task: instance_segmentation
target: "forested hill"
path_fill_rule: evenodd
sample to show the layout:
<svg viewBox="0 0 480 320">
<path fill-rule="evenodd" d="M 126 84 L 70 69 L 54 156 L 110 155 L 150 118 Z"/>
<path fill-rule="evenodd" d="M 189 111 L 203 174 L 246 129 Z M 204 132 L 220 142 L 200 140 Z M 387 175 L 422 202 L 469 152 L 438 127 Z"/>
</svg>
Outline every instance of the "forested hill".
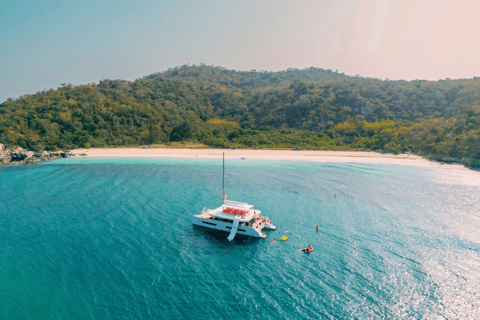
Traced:
<svg viewBox="0 0 480 320">
<path fill-rule="evenodd" d="M 282 148 L 300 147 L 313 149 L 356 150 L 376 150 L 390 152 L 410 152 L 445 161 L 463 162 L 477 168 L 480 164 L 480 78 L 457 80 L 425 81 L 392 81 L 348 76 L 334 71 L 314 68 L 300 70 L 294 69 L 278 72 L 237 71 L 202 65 L 178 67 L 131 82 L 123 80 L 102 80 L 98 85 L 92 84 L 75 86 L 69 85 L 24 96 L 14 100 L 10 99 L 0 104 L 0 143 L 19 146 L 36 151 L 46 150 L 125 145 L 141 145 L 174 141 L 197 141 L 215 147 L 255 147 Z"/>
</svg>

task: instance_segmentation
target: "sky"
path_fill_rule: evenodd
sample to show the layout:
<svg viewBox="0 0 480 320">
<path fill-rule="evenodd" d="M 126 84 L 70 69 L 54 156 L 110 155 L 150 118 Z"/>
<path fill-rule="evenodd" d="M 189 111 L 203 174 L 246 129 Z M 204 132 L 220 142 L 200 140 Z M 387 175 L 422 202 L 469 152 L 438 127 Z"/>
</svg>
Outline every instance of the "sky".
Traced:
<svg viewBox="0 0 480 320">
<path fill-rule="evenodd" d="M 80 1 L 62 0 L 0 0 L 0 101 L 60 86 L 63 82 L 75 85 L 90 83 L 105 79 L 121 79 L 132 80 L 177 66 L 202 63 L 238 70 L 277 71 L 293 68 L 299 69 L 313 67 L 335 70 L 350 75 L 395 80 L 428 80 L 470 78 L 480 75 L 480 0 L 327 0 L 218 0 L 214 1 L 182 0 L 167 1 L 163 0 L 84 0 Z"/>
</svg>

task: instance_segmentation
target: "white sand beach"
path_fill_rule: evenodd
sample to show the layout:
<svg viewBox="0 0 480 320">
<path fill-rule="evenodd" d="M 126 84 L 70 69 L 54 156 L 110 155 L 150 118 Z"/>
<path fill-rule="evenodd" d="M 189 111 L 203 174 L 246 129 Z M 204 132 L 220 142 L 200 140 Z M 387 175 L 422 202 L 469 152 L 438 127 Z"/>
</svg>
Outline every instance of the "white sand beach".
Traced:
<svg viewBox="0 0 480 320">
<path fill-rule="evenodd" d="M 88 157 L 103 157 L 118 158 L 133 157 L 148 158 L 152 157 L 161 158 L 192 158 L 215 159 L 221 158 L 224 152 L 226 159 L 267 160 L 294 161 L 332 162 L 343 163 L 367 163 L 390 164 L 417 166 L 435 166 L 440 164 L 430 161 L 422 157 L 408 154 L 384 154 L 376 152 L 348 151 L 304 151 L 282 150 L 267 150 L 237 149 L 233 150 L 227 149 L 183 149 L 179 148 L 175 149 L 169 148 L 93 148 L 89 149 L 77 149 L 70 151 L 75 154 L 84 154 Z"/>
</svg>

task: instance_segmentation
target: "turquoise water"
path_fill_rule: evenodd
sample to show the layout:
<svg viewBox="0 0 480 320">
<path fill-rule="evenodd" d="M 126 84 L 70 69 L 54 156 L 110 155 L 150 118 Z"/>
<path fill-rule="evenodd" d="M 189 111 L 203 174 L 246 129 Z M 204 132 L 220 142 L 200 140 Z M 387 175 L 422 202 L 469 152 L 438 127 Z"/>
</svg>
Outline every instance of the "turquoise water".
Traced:
<svg viewBox="0 0 480 320">
<path fill-rule="evenodd" d="M 226 240 L 227 235 L 212 233 L 192 226 L 192 216 L 206 207 L 216 207 L 221 204 L 222 160 L 128 159 L 87 159 L 63 160 L 33 165 L 0 168 L 0 319 L 270 319 L 367 318 L 480 318 L 480 176 L 478 172 L 442 166 L 428 168 L 361 164 L 307 163 L 263 161 L 226 161 L 226 189 L 228 199 L 252 203 L 276 224 L 279 232 L 269 231 L 267 239 L 236 238 L 232 243 Z M 309 244 L 316 250 L 306 255 L 297 250 Z M 289 238 L 285 244 L 279 241 L 285 229 Z"/>
</svg>

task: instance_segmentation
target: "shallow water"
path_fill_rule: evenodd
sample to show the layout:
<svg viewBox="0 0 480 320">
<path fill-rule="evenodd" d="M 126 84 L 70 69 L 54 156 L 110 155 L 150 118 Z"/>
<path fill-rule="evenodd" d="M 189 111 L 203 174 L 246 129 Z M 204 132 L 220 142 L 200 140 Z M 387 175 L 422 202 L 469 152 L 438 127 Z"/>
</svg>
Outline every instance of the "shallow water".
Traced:
<svg viewBox="0 0 480 320">
<path fill-rule="evenodd" d="M 428 168 L 363 164 L 308 163 L 264 161 L 226 161 L 226 190 L 229 199 L 251 203 L 278 226 L 278 231 L 267 231 L 267 239 L 236 238 L 232 243 L 226 240 L 227 234 L 217 234 L 192 226 L 192 216 L 206 207 L 216 207 L 221 204 L 222 160 L 130 159 L 83 159 L 77 158 L 33 165 L 0 168 L 0 319 L 118 319 L 227 318 L 231 319 L 356 318 L 480 318 L 480 173 L 446 166 Z M 310 255 L 298 251 L 309 243 L 316 249 Z M 279 240 L 285 229 L 289 238 L 285 244 Z"/>
</svg>

